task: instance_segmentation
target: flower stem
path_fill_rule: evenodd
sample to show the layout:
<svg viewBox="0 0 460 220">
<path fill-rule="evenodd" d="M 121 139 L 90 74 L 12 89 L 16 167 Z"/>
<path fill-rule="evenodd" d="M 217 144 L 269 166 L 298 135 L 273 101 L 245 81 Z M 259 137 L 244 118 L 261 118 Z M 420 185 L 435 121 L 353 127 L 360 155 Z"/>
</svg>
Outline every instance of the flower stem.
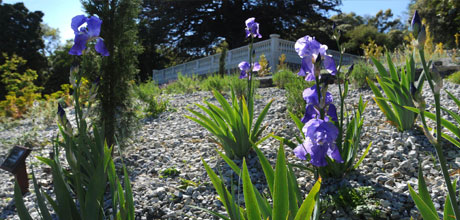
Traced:
<svg viewBox="0 0 460 220">
<path fill-rule="evenodd" d="M 340 80 L 340 76 L 341 72 L 340 70 L 342 66 L 342 63 L 343 53 L 340 46 L 339 40 L 337 37 L 336 41 L 337 47 L 338 48 L 340 52 L 339 67 L 337 71 L 337 77 L 339 80 L 338 85 L 339 89 L 340 107 L 340 118 L 338 121 L 339 132 L 337 140 L 341 147 L 342 143 L 343 128 L 344 110 L 344 100 L 345 98 L 343 92 L 342 94 L 342 89 Z M 344 84 L 346 79 L 344 77 Z"/>
</svg>

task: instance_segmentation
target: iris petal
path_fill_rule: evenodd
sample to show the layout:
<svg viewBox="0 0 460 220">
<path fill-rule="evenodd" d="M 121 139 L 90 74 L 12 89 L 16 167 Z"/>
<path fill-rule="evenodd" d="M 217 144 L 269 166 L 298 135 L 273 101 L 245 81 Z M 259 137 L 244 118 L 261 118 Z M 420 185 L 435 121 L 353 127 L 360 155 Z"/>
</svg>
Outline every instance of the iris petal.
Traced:
<svg viewBox="0 0 460 220">
<path fill-rule="evenodd" d="M 256 72 L 260 70 L 261 68 L 260 64 L 257 62 L 255 62 L 253 67 L 253 71 L 257 71 Z"/>
<path fill-rule="evenodd" d="M 79 32 L 78 28 L 86 22 L 87 22 L 88 18 L 84 15 L 78 15 L 74 17 L 73 16 L 71 23 L 71 27 L 74 31 L 75 34 Z"/>
<path fill-rule="evenodd" d="M 247 77 L 246 71 L 242 70 L 240 74 L 240 75 L 239 79 L 243 79 L 243 78 Z"/>
<path fill-rule="evenodd" d="M 324 61 L 323 63 L 326 70 L 332 75 L 336 75 L 337 71 L 335 64 L 335 62 L 332 56 L 330 55 L 324 55 L 323 58 L 324 56 Z"/>
<path fill-rule="evenodd" d="M 307 159 L 306 156 L 307 153 L 303 144 L 298 145 L 294 150 L 293 149 L 295 155 L 300 159 L 302 160 L 306 160 Z"/>
<path fill-rule="evenodd" d="M 100 19 L 94 16 L 91 16 L 87 21 L 87 25 L 88 33 L 90 37 L 98 37 L 100 33 L 100 30 L 102 22 Z"/>
<path fill-rule="evenodd" d="M 251 68 L 250 67 L 249 63 L 248 63 L 244 61 L 243 61 L 241 62 L 240 62 L 238 66 L 240 70 L 245 71 L 247 71 Z"/>
<path fill-rule="evenodd" d="M 308 147 L 307 148 L 307 152 L 309 148 L 312 153 L 310 153 L 311 159 L 311 161 L 309 162 L 313 163 L 311 164 L 317 167 L 327 166 L 327 162 L 325 158 L 325 156 L 328 150 L 328 148 L 320 145 L 312 145 Z"/>
<path fill-rule="evenodd" d="M 332 145 L 334 146 L 329 146 L 327 153 L 328 156 L 333 159 L 337 162 L 342 163 L 344 162 L 339 151 L 338 147 L 334 144 Z"/>
<path fill-rule="evenodd" d="M 86 44 L 89 38 L 89 35 L 86 33 L 81 33 L 76 35 L 74 40 L 74 44 L 70 50 L 69 53 L 71 55 L 82 55 L 83 50 L 86 49 Z"/>
<path fill-rule="evenodd" d="M 337 114 L 337 110 L 335 106 L 336 105 L 330 104 L 328 109 L 327 114 L 331 119 L 332 121 L 336 121 L 337 123 L 338 119 Z"/>
<path fill-rule="evenodd" d="M 103 56 L 109 56 L 109 53 L 106 47 L 105 46 L 104 41 L 100 38 L 98 38 L 95 46 L 95 50 Z"/>
<path fill-rule="evenodd" d="M 308 74 L 313 74 L 314 72 L 314 67 L 312 62 L 311 61 L 311 57 L 309 56 L 307 56 L 302 59 L 302 62 L 300 70 L 298 74 L 300 76 L 306 76 Z M 306 80 L 309 81 L 313 81 L 311 80 Z M 314 81 L 314 78 L 313 79 Z"/>
<path fill-rule="evenodd" d="M 304 117 L 301 120 L 302 123 L 305 123 L 314 118 L 316 118 L 316 116 L 320 114 L 318 110 L 313 106 L 315 105 L 307 105 L 305 111 Z"/>
</svg>

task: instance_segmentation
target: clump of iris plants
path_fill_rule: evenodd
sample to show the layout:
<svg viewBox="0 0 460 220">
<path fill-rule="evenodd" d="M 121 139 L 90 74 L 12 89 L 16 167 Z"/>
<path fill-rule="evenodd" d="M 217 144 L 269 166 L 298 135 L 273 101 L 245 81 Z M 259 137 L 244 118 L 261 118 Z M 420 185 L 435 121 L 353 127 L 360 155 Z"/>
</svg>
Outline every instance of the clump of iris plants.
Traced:
<svg viewBox="0 0 460 220">
<path fill-rule="evenodd" d="M 61 219 L 121 219 L 134 220 L 134 202 L 128 173 L 125 165 L 123 164 L 124 181 L 119 179 L 112 157 L 113 146 L 108 146 L 103 133 L 96 125 L 89 126 L 87 122 L 89 111 L 96 95 L 99 81 L 94 82 L 90 92 L 90 98 L 85 110 L 80 103 L 81 97 L 82 74 L 77 66 L 72 66 L 70 73 L 70 81 L 74 89 L 73 98 L 75 109 L 76 126 L 75 130 L 67 118 L 65 111 L 59 104 L 57 113 L 58 119 L 59 135 L 63 138 L 55 138 L 52 158 L 37 157 L 37 159 L 51 168 L 55 198 L 39 186 L 32 169 L 32 177 L 36 199 L 36 205 L 39 215 L 33 218 L 38 219 L 53 219 L 52 214 Z M 73 55 L 85 55 L 90 49 L 85 46 L 88 42 L 96 40 L 95 50 L 103 56 L 110 56 L 99 34 L 102 22 L 99 18 L 93 16 L 88 18 L 82 14 L 73 18 L 71 25 L 75 32 L 75 42 L 69 53 Z M 18 183 L 16 183 L 14 191 L 15 204 L 20 219 L 33 219 L 24 203 Z M 106 213 L 105 194 L 108 189 L 110 196 L 111 213 Z M 65 161 L 68 168 L 63 168 L 61 151 L 65 152 Z M 52 207 L 52 213 L 47 207 Z M 86 27 L 79 27 L 86 24 Z"/>
<path fill-rule="evenodd" d="M 342 177 L 348 172 L 358 167 L 366 155 L 371 145 L 370 143 L 366 150 L 356 164 L 355 161 L 360 145 L 360 139 L 361 131 L 364 119 L 362 114 L 367 104 L 363 102 L 361 96 L 358 104 L 358 108 L 355 111 L 353 117 L 344 124 L 345 117 L 344 100 L 348 93 L 348 78 L 349 74 L 353 69 L 353 64 L 348 70 L 348 74 L 344 77 L 339 77 L 342 57 L 341 55 L 338 68 L 332 56 L 327 53 L 328 46 L 322 44 L 313 37 L 307 35 L 299 39 L 295 44 L 295 49 L 302 61 L 298 75 L 304 77 L 306 81 L 314 82 L 313 86 L 304 90 L 303 95 L 306 104 L 304 115 L 300 120 L 295 114 L 290 113 L 291 117 L 294 121 L 302 134 L 298 139 L 301 144 L 287 143 L 290 147 L 294 148 L 294 153 L 299 159 L 309 161 L 314 168 L 312 170 L 316 177 Z M 336 78 L 345 78 L 343 85 L 339 84 L 340 115 L 338 109 L 334 104 L 332 94 L 328 92 L 328 86 L 335 83 Z M 336 30 L 333 35 L 337 42 L 338 47 L 341 48 L 339 42 L 340 34 Z M 320 74 L 323 67 L 328 72 L 324 74 Z"/>
<path fill-rule="evenodd" d="M 418 50 L 424 72 L 422 74 L 418 83 L 411 83 L 411 94 L 413 99 L 416 104 L 416 108 L 407 106 L 405 108 L 420 114 L 424 133 L 427 138 L 436 150 L 436 154 L 447 188 L 447 194 L 444 206 L 444 219 L 460 219 L 460 210 L 458 206 L 458 201 L 456 196 L 457 180 L 452 181 L 447 166 L 447 161 L 443 153 L 442 138 L 452 142 L 453 138 L 442 132 L 442 126 L 449 129 L 458 130 L 455 126 L 441 117 L 441 109 L 447 110 L 441 106 L 440 97 L 441 90 L 443 86 L 443 80 L 440 74 L 434 67 L 430 69 L 431 61 L 427 63 L 425 59 L 424 48 L 426 37 L 426 27 L 421 22 L 421 18 L 416 10 L 411 21 L 412 33 L 417 40 L 415 42 L 415 49 Z M 410 194 L 422 216 L 425 219 L 440 219 L 433 202 L 430 197 L 429 191 L 425 182 L 421 166 L 420 165 L 418 173 L 418 193 L 408 184 Z M 426 103 L 421 91 L 425 78 L 434 97 L 435 107 L 435 114 L 425 111 Z M 427 117 L 436 121 L 436 128 L 429 128 L 426 121 Z M 448 113 L 457 120 L 459 116 L 448 110 Z M 450 97 L 454 99 L 458 105 L 460 101 L 449 93 L 448 93 Z M 431 133 L 435 131 L 436 137 Z"/>
<path fill-rule="evenodd" d="M 252 75 L 255 71 L 260 71 L 260 66 L 257 62 L 253 63 L 255 52 L 251 52 L 249 58 L 249 62 L 243 61 L 238 65 L 241 71 L 240 79 L 247 78 L 247 93 L 239 98 L 235 93 L 234 88 L 231 88 L 231 104 L 224 98 L 220 92 L 213 90 L 213 93 L 221 108 L 204 100 L 205 105 L 195 104 L 208 115 L 205 115 L 192 109 L 187 109 L 196 117 L 184 116 L 190 119 L 201 125 L 216 137 L 215 141 L 225 152 L 227 156 L 233 159 L 246 157 L 253 148 L 270 136 L 261 137 L 266 127 L 261 125 L 273 101 L 273 99 L 267 104 L 254 122 L 254 94 L 255 86 Z M 253 17 L 246 20 L 246 37 L 250 37 L 250 52 L 253 51 L 253 42 L 256 37 L 262 38 L 259 32 L 259 25 Z"/>
<path fill-rule="evenodd" d="M 234 195 L 233 191 L 228 191 L 223 181 L 203 159 L 202 161 L 211 180 L 227 212 L 228 216 L 199 207 L 193 206 L 198 209 L 204 210 L 222 219 L 240 220 L 251 219 L 310 219 L 318 202 L 321 179 L 318 179 L 304 200 L 301 194 L 292 169 L 285 161 L 284 144 L 282 140 L 277 155 L 276 169 L 273 169 L 267 159 L 256 146 L 270 136 L 258 139 L 264 128 L 260 126 L 273 100 L 268 103 L 260 114 L 253 127 L 253 96 L 254 88 L 252 84 L 252 73 L 260 69 L 258 63 L 252 63 L 254 54 L 252 51 L 248 62 L 243 61 L 239 65 L 241 72 L 240 78 L 247 78 L 248 84 L 247 94 L 238 101 L 232 87 L 232 106 L 215 90 L 214 95 L 221 105 L 221 109 L 205 101 L 209 108 L 196 104 L 211 117 L 207 117 L 196 111 L 189 109 L 199 119 L 187 116 L 190 119 L 200 124 L 220 139 L 225 154 L 217 152 L 240 178 L 242 178 L 245 207 L 240 206 L 239 202 L 234 199 L 239 197 Z M 249 174 L 245 156 L 252 149 L 256 152 L 265 175 L 270 193 L 272 205 L 253 185 Z M 261 37 L 258 30 L 259 25 L 254 18 L 249 18 L 246 22 L 246 36 L 251 37 L 250 50 L 251 52 L 254 37 Z M 242 158 L 243 167 L 239 168 L 232 160 L 234 156 Z"/>
</svg>

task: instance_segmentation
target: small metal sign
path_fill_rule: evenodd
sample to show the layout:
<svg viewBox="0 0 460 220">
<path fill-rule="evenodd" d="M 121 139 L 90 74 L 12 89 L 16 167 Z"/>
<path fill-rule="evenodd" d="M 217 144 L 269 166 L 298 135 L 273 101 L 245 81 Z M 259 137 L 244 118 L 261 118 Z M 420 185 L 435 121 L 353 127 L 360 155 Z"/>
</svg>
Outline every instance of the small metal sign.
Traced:
<svg viewBox="0 0 460 220">
<path fill-rule="evenodd" d="M 25 162 L 26 157 L 30 154 L 31 150 L 27 148 L 18 146 L 15 146 L 11 151 L 7 158 L 3 161 L 2 165 L 0 165 L 0 168 L 10 172 L 15 173 L 16 168 L 17 169 L 21 162 Z"/>
<path fill-rule="evenodd" d="M 0 166 L 0 168 L 10 172 L 14 174 L 17 181 L 21 189 L 22 194 L 24 195 L 28 190 L 29 186 L 26 168 L 25 164 L 25 160 L 29 154 L 30 154 L 31 150 L 27 148 L 18 146 L 15 146 L 10 152 L 6 159 L 3 162 Z"/>
</svg>

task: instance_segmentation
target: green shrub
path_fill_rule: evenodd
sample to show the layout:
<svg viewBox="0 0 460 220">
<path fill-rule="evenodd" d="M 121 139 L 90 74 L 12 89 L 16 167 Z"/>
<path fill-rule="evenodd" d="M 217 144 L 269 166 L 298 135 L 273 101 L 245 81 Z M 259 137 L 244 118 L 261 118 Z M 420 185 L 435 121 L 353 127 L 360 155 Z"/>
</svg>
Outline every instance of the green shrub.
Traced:
<svg viewBox="0 0 460 220">
<path fill-rule="evenodd" d="M 305 89 L 314 85 L 313 81 L 309 82 L 305 81 L 304 78 L 293 74 L 294 78 L 289 82 L 285 84 L 286 93 L 287 105 L 287 109 L 299 117 L 303 117 L 303 116 L 305 109 L 306 104 L 302 94 Z"/>
<path fill-rule="evenodd" d="M 244 158 L 242 168 L 238 167 L 230 158 L 218 151 L 217 152 L 227 163 L 242 180 L 245 207 L 240 206 L 240 201 L 234 198 L 239 198 L 241 190 L 238 194 L 234 194 L 236 186 L 232 184 L 231 186 L 226 187 L 222 178 L 216 174 L 210 166 L 202 159 L 202 161 L 214 187 L 219 195 L 229 217 L 195 205 L 191 207 L 208 212 L 221 219 L 234 220 L 273 219 L 315 219 L 315 213 L 319 215 L 315 210 L 316 204 L 319 204 L 319 193 L 321 185 L 321 178 L 319 178 L 311 189 L 306 198 L 304 199 L 300 192 L 292 166 L 286 163 L 283 142 L 278 151 L 275 169 L 273 169 L 267 159 L 257 147 L 254 148 L 257 154 L 267 181 L 268 189 L 268 194 L 263 195 L 254 187 Z M 267 195 L 272 198 L 269 201 Z M 233 189 L 229 192 L 227 188 Z"/>
<path fill-rule="evenodd" d="M 262 54 L 259 59 L 259 63 L 261 68 L 260 69 L 257 73 L 257 76 L 262 77 L 270 74 L 271 72 L 271 67 L 269 67 L 268 62 L 265 55 L 263 54 Z"/>
<path fill-rule="evenodd" d="M 155 81 L 151 80 L 148 81 L 144 83 L 142 83 L 135 87 L 134 92 L 135 90 L 135 94 L 139 99 L 144 100 L 145 100 L 145 97 L 148 97 L 153 95 L 155 96 L 160 94 L 161 93 L 161 89 L 160 89 Z"/>
<path fill-rule="evenodd" d="M 223 76 L 216 74 L 213 75 L 208 77 L 201 82 L 200 87 L 202 91 L 209 91 L 216 90 L 221 93 L 224 91 L 228 91 L 229 89 L 230 83 L 229 85 L 230 77 L 231 76 L 225 75 Z"/>
<path fill-rule="evenodd" d="M 451 82 L 456 84 L 460 84 L 460 71 L 458 71 L 454 73 L 449 76 L 448 77 L 447 79 Z"/>
<path fill-rule="evenodd" d="M 247 79 L 239 79 L 239 74 L 234 74 L 230 79 L 230 85 L 233 89 L 237 97 L 242 97 L 242 96 L 247 94 L 247 86 L 248 84 Z M 260 83 L 260 82 L 256 80 L 252 80 L 253 85 L 252 86 L 254 89 L 255 90 L 259 87 Z"/>
<path fill-rule="evenodd" d="M 5 96 L 5 100 L 0 102 L 0 116 L 5 116 L 15 118 L 21 118 L 35 101 L 41 98 L 40 91 L 43 88 L 34 85 L 34 81 L 39 77 L 35 70 L 27 69 L 21 72 L 21 68 L 26 65 L 27 61 L 21 57 L 14 55 L 9 58 L 6 54 L 2 54 L 5 60 L 4 64 L 0 65 L 0 81 L 5 87 L 8 94 Z"/>
<path fill-rule="evenodd" d="M 194 75 L 190 76 L 184 76 L 180 73 L 178 73 L 178 78 L 175 82 L 171 83 L 166 86 L 164 91 L 169 94 L 184 94 L 192 93 L 198 90 L 199 88 L 200 82 L 198 76 Z"/>
<path fill-rule="evenodd" d="M 290 82 L 291 82 L 297 78 L 296 74 L 291 71 L 287 69 L 282 69 L 274 74 L 272 78 L 273 82 L 277 87 L 281 89 L 285 89 L 286 84 Z"/>
<path fill-rule="evenodd" d="M 376 74 L 372 66 L 363 61 L 358 61 L 354 66 L 353 70 L 350 75 L 350 77 L 349 77 L 354 88 L 367 88 L 369 87 L 366 81 L 366 77 L 373 81 L 375 81 L 376 77 L 375 79 Z"/>
<path fill-rule="evenodd" d="M 390 55 L 386 55 L 389 71 L 386 70 L 382 63 L 374 58 L 372 60 L 378 70 L 378 76 L 376 76 L 377 81 L 387 98 L 385 98 L 379 88 L 375 84 L 374 82 L 369 79 L 367 81 L 375 96 L 374 100 L 385 115 L 390 123 L 396 127 L 401 132 L 412 128 L 417 117 L 417 114 L 407 109 L 407 107 L 416 107 L 412 98 L 421 93 L 420 92 L 423 87 L 424 74 L 421 75 L 417 85 L 415 85 L 417 89 L 413 92 L 411 92 L 411 84 L 416 82 L 415 79 L 415 64 L 413 56 L 409 56 L 406 62 L 406 66 L 398 70 L 392 61 Z"/>
<path fill-rule="evenodd" d="M 161 91 L 155 81 L 148 81 L 135 87 L 134 88 L 134 94 L 142 103 L 140 107 L 141 112 L 145 113 L 140 117 L 157 117 L 161 113 L 167 110 L 168 105 L 169 101 L 166 99 L 161 98 Z"/>
<path fill-rule="evenodd" d="M 253 96 L 249 96 L 247 103 L 244 97 L 238 100 L 233 90 L 231 94 L 231 104 L 217 91 L 213 91 L 214 96 L 222 108 L 220 108 L 204 100 L 205 105 L 195 104 L 198 107 L 208 115 L 206 115 L 189 108 L 188 109 L 195 117 L 184 115 L 189 119 L 199 124 L 205 128 L 216 137 L 216 141 L 224 150 L 228 157 L 233 158 L 242 158 L 247 156 L 251 149 L 269 136 L 266 136 L 262 138 L 260 137 L 267 126 L 260 126 L 267 113 L 273 101 L 273 99 L 267 104 L 257 118 L 257 120 L 253 124 L 254 114 L 254 101 Z M 247 81 L 245 78 L 243 81 Z"/>
</svg>

